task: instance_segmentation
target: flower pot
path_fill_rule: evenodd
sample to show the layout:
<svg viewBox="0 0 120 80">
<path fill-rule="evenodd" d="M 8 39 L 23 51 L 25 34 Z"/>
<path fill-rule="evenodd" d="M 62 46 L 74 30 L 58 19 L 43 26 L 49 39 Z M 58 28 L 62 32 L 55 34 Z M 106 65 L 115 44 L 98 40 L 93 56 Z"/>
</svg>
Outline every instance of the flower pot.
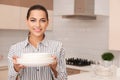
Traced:
<svg viewBox="0 0 120 80">
<path fill-rule="evenodd" d="M 111 67 L 109 66 L 113 65 L 113 61 L 108 61 L 104 60 L 103 62 L 103 66 L 106 67 Z"/>
</svg>

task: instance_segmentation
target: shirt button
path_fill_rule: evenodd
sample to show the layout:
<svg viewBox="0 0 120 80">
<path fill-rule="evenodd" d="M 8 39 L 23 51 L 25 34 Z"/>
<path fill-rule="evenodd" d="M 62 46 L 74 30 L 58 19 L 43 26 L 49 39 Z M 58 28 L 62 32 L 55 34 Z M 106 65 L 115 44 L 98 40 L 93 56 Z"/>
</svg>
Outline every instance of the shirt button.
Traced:
<svg viewBox="0 0 120 80">
<path fill-rule="evenodd" d="M 39 50 L 40 49 L 35 49 L 34 52 L 38 52 Z"/>
<path fill-rule="evenodd" d="M 39 69 L 36 69 L 36 71 L 39 71 Z"/>
</svg>

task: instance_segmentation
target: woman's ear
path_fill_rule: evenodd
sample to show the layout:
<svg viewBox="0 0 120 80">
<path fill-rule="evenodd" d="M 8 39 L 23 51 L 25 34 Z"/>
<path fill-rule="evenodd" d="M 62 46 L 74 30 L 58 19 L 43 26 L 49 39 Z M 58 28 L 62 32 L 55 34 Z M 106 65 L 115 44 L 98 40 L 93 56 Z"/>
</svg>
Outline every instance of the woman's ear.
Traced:
<svg viewBox="0 0 120 80">
<path fill-rule="evenodd" d="M 49 19 L 47 22 L 47 28 L 49 24 Z"/>
</svg>

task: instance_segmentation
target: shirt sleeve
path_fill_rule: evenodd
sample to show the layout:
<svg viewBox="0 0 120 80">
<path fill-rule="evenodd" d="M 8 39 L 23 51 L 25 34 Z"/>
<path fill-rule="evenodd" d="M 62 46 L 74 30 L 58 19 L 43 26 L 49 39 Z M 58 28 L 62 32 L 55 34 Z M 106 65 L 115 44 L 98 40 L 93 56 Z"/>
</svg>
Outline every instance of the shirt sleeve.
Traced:
<svg viewBox="0 0 120 80">
<path fill-rule="evenodd" d="M 54 80 L 67 80 L 67 76 L 66 67 L 65 54 L 65 52 L 63 48 L 64 47 L 60 48 L 60 50 L 58 58 L 58 64 L 56 69 L 58 73 L 58 75 L 56 79 L 54 75 L 53 76 Z"/>
<path fill-rule="evenodd" d="M 8 54 L 8 80 L 16 80 L 16 78 L 18 74 L 19 73 L 14 70 L 14 69 L 12 57 L 14 54 L 14 50 L 11 48 L 13 47 L 11 47 Z"/>
</svg>

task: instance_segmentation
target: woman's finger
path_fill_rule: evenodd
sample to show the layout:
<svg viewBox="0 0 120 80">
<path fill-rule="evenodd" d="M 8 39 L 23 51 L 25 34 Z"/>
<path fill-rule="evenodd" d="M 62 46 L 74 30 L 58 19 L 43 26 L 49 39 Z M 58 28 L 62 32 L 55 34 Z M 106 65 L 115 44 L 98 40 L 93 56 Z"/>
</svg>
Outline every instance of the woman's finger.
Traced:
<svg viewBox="0 0 120 80">
<path fill-rule="evenodd" d="M 13 58 L 13 63 L 16 64 L 17 63 L 16 56 L 11 57 Z"/>
<path fill-rule="evenodd" d="M 55 55 L 52 55 L 52 57 L 53 59 L 57 59 Z"/>
<path fill-rule="evenodd" d="M 11 58 L 13 58 L 13 63 L 16 64 L 17 64 L 17 58 L 19 58 L 19 57 L 15 55 Z"/>
</svg>

